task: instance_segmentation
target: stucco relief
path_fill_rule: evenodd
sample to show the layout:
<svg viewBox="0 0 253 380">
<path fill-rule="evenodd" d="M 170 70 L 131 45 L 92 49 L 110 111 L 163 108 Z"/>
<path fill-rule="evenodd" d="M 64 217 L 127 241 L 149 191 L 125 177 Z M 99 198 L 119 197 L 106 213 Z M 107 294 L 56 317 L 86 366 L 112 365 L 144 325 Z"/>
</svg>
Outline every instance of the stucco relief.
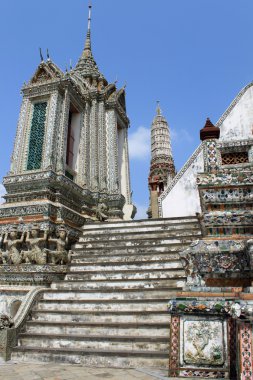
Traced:
<svg viewBox="0 0 253 380">
<path fill-rule="evenodd" d="M 253 190 L 249 187 L 240 188 L 238 187 L 239 188 L 227 189 L 206 189 L 201 191 L 202 196 L 203 200 L 207 203 L 225 202 L 252 201 L 253 201 Z"/>
<path fill-rule="evenodd" d="M 229 171 L 225 171 L 223 170 L 217 173 L 211 173 L 199 174 L 197 177 L 197 184 L 200 185 L 238 185 L 238 183 L 245 184 L 251 184 L 253 181 L 253 174 L 251 170 L 246 170 L 242 171 L 241 167 L 238 171 L 236 171 L 232 169 Z"/>
<path fill-rule="evenodd" d="M 222 321 L 197 320 L 191 321 L 186 320 L 183 324 L 183 337 L 184 341 L 183 346 L 183 364 L 214 365 L 222 366 L 224 363 L 224 345 L 223 338 L 224 334 Z"/>
<path fill-rule="evenodd" d="M 192 243 L 190 247 L 180 253 L 180 259 L 187 275 L 187 286 L 197 285 L 198 286 L 202 285 L 204 276 L 207 277 L 215 273 L 238 272 L 247 272 L 250 268 L 250 258 L 247 249 L 247 245 L 246 241 L 241 241 L 227 240 L 223 241 L 219 240 L 215 241 L 210 241 L 200 240 Z"/>
<path fill-rule="evenodd" d="M 10 232 L 7 232 L 4 236 L 1 236 L 0 257 L 0 264 L 18 265 L 23 263 L 30 264 L 45 265 L 48 263 L 64 265 L 70 263 L 72 252 L 69 248 L 70 243 L 69 234 L 64 226 L 60 226 L 55 238 L 49 236 L 49 231 L 43 231 L 43 236 L 41 236 L 40 226 L 35 223 L 27 233 L 23 232 L 19 238 L 18 228 L 15 226 L 11 228 Z"/>
</svg>

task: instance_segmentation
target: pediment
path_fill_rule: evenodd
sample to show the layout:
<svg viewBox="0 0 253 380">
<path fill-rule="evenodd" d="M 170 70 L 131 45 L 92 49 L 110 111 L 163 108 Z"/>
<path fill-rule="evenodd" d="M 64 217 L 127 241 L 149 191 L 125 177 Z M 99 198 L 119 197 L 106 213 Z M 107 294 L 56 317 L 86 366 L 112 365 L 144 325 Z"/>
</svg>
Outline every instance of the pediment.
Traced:
<svg viewBox="0 0 253 380">
<path fill-rule="evenodd" d="M 60 78 L 62 73 L 60 71 L 53 63 L 49 62 L 46 63 L 42 62 L 37 69 L 35 73 L 30 81 L 30 83 L 34 84 L 39 83 L 37 84 L 52 80 Z"/>
<path fill-rule="evenodd" d="M 113 99 L 111 98 L 115 97 L 116 89 L 116 87 L 114 83 L 107 85 L 105 88 L 106 99 L 108 100 L 109 99 Z"/>
</svg>

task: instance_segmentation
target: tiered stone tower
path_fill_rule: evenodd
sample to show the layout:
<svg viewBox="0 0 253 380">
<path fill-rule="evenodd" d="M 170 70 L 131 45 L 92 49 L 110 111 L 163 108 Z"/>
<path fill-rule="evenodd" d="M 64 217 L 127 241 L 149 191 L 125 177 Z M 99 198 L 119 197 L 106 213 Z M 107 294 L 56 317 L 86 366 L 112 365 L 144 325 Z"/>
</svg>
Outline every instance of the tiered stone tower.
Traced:
<svg viewBox="0 0 253 380">
<path fill-rule="evenodd" d="M 164 116 L 162 116 L 159 101 L 157 105 L 156 115 L 153 121 L 151 128 L 151 162 L 149 178 L 148 179 L 150 195 L 150 205 L 147 213 L 149 218 L 159 218 L 158 205 L 158 196 L 163 192 L 165 188 L 171 181 L 175 175 L 175 169 L 174 162 L 172 154 L 170 132 L 168 124 Z"/>
<path fill-rule="evenodd" d="M 109 84 L 99 70 L 93 57 L 91 47 L 91 7 L 89 7 L 88 30 L 84 50 L 75 68 L 64 74 L 48 56 L 45 62 L 41 53 L 41 62 L 31 80 L 22 88 L 23 98 L 10 171 L 3 182 L 7 191 L 6 200 L 0 211 L 0 232 L 8 230 L 10 226 L 22 221 L 22 226 L 36 222 L 43 229 L 50 229 L 54 225 L 64 222 L 69 228 L 78 229 L 88 219 L 131 219 L 136 211 L 132 204 L 129 173 L 128 138 L 129 119 L 126 114 L 125 93 L 124 88 L 117 90 L 114 83 Z"/>
</svg>

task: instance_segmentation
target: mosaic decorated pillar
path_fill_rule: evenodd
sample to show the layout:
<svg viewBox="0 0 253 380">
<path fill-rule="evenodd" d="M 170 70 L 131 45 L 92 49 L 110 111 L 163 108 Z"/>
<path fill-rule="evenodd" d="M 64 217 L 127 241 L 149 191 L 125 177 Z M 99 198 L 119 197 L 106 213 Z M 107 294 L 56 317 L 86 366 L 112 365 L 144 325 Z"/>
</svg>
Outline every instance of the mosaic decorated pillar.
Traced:
<svg viewBox="0 0 253 380">
<path fill-rule="evenodd" d="M 200 138 L 203 142 L 204 156 L 204 166 L 205 172 L 215 172 L 219 167 L 219 153 L 217 149 L 217 145 L 220 134 L 220 132 L 219 128 L 214 126 L 210 120 L 211 119 L 207 118 L 205 126 L 200 131 Z"/>
<path fill-rule="evenodd" d="M 203 142 L 204 158 L 204 172 L 198 174 L 197 180 L 202 212 L 200 216 L 202 225 L 206 236 L 223 238 L 225 236 L 233 236 L 237 238 L 249 236 L 253 235 L 253 214 L 252 210 L 253 206 L 252 199 L 253 184 L 252 169 L 252 148 L 248 140 L 234 143 L 233 141 L 219 142 L 219 128 L 213 125 L 208 118 L 206 124 L 200 132 L 200 137 Z"/>
<path fill-rule="evenodd" d="M 252 321 L 238 321 L 238 352 L 239 356 L 238 361 L 238 378 L 241 380 L 253 380 L 253 325 Z"/>
</svg>

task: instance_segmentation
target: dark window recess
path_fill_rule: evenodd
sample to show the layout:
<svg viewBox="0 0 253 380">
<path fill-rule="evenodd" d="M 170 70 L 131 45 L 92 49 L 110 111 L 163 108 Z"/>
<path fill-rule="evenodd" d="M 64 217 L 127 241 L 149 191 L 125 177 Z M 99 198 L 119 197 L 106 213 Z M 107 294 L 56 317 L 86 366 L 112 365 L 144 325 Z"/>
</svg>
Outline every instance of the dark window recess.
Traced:
<svg viewBox="0 0 253 380">
<path fill-rule="evenodd" d="M 72 118 L 72 114 L 71 112 L 69 113 L 68 128 L 67 146 L 66 159 L 66 163 L 69 167 L 73 169 L 74 147 L 75 140 L 74 137 L 73 129 L 71 125 Z"/>
<path fill-rule="evenodd" d="M 65 176 L 72 180 L 73 181 L 74 180 L 74 176 L 70 173 L 67 171 L 65 171 Z"/>
<path fill-rule="evenodd" d="M 238 152 L 224 153 L 221 154 L 222 161 L 222 165 L 227 165 L 238 164 L 247 163 L 249 162 L 248 157 L 248 152 L 246 151 L 242 152 Z"/>
</svg>

